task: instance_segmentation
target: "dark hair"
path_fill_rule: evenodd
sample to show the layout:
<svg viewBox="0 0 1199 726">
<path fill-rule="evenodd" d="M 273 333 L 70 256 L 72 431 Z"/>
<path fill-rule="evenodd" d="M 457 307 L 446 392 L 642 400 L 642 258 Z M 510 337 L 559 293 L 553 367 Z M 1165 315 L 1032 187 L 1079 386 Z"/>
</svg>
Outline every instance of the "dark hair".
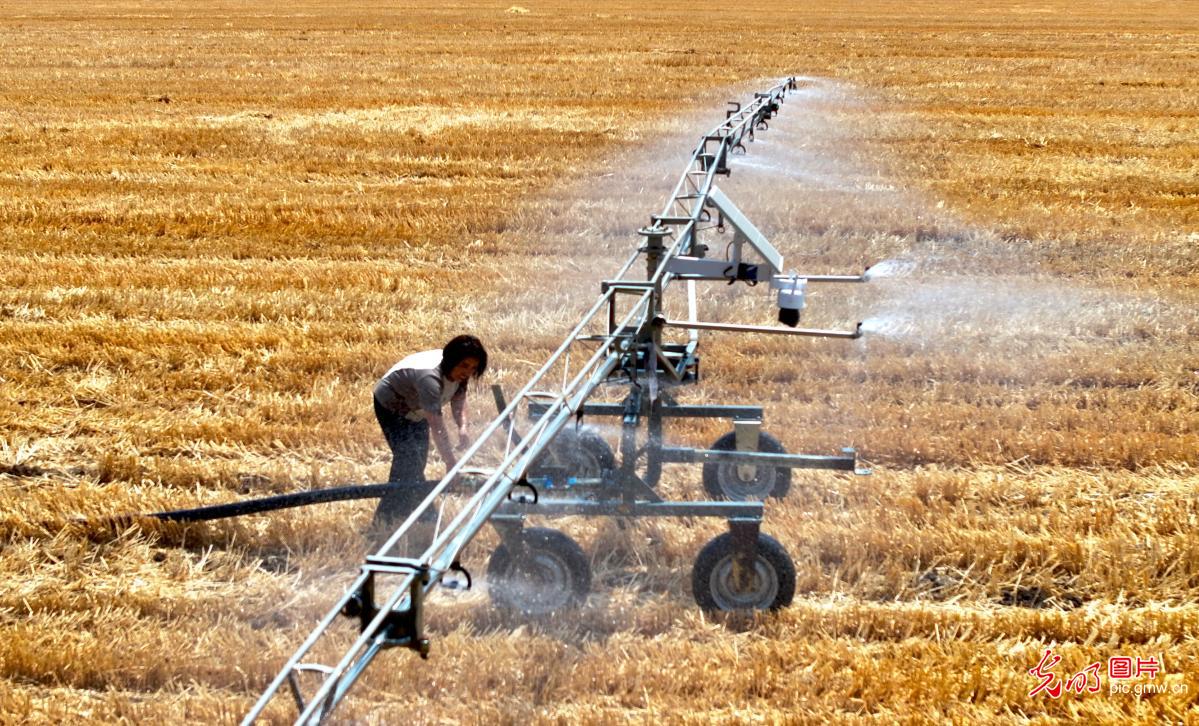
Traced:
<svg viewBox="0 0 1199 726">
<path fill-rule="evenodd" d="M 488 354 L 482 343 L 477 337 L 463 334 L 455 337 L 446 344 L 442 352 L 442 360 L 439 367 L 443 375 L 447 375 L 460 363 L 464 360 L 472 358 L 478 360 L 478 367 L 474 375 L 475 379 L 481 377 L 485 372 L 488 361 Z"/>
</svg>

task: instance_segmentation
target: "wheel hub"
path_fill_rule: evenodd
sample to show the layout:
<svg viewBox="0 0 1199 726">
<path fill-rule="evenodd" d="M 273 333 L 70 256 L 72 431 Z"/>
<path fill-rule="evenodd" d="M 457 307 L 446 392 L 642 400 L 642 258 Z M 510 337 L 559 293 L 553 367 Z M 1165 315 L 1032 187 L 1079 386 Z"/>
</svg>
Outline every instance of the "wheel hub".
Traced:
<svg viewBox="0 0 1199 726">
<path fill-rule="evenodd" d="M 570 576 L 566 565 L 548 553 L 537 553 L 517 563 L 508 573 L 505 588 L 511 596 L 527 612 L 535 614 L 544 614 L 561 608 L 569 602 L 571 597 Z"/>
<path fill-rule="evenodd" d="M 737 567 L 734 558 L 730 556 L 721 561 L 712 571 L 711 580 L 711 593 L 722 610 L 762 609 L 769 607 L 778 593 L 779 583 L 772 569 L 759 560 L 755 560 L 751 568 Z"/>
<path fill-rule="evenodd" d="M 722 487 L 729 498 L 735 500 L 758 499 L 765 499 L 773 492 L 775 484 L 774 470 L 769 467 L 760 467 L 749 465 L 742 465 L 724 464 L 719 469 L 720 479 Z"/>
</svg>

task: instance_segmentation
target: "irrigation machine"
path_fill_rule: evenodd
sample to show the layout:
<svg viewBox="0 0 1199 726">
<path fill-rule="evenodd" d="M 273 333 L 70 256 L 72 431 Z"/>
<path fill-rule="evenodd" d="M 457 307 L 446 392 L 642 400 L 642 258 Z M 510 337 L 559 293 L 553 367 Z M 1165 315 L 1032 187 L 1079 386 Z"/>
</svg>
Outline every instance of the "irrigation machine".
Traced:
<svg viewBox="0 0 1199 726">
<path fill-rule="evenodd" d="M 865 282 L 865 275 L 806 275 L 785 271 L 782 256 L 715 183 L 730 172 L 728 160 L 767 127 L 797 83 L 790 77 L 744 104 L 731 103 L 724 121 L 701 138 L 664 208 L 639 231 L 641 243 L 613 278 L 603 281 L 598 299 L 543 366 L 510 400 L 493 387 L 499 413 L 411 514 L 362 565 L 354 581 L 285 664 L 242 722 L 252 725 L 284 690 L 294 699 L 299 725 L 324 722 L 381 650 L 400 647 L 428 657 L 431 642 L 422 618 L 431 590 L 470 588 L 473 579 L 459 559 L 467 545 L 489 524 L 500 541 L 487 566 L 488 593 L 497 605 L 536 617 L 582 601 L 590 587 L 589 561 L 578 544 L 561 530 L 525 525 L 532 517 L 713 517 L 726 519 L 728 529 L 701 548 L 692 573 L 693 596 L 705 610 L 776 609 L 790 604 L 795 588 L 794 562 L 779 542 L 761 531 L 765 498 L 786 494 L 792 469 L 827 469 L 862 473 L 852 448 L 835 455 L 790 454 L 762 428 L 762 407 L 745 405 L 686 405 L 678 402 L 672 389 L 700 380 L 699 333 L 712 330 L 851 339 L 861 336 L 861 325 L 848 331 L 798 328 L 808 284 Z M 765 326 L 698 321 L 695 287 L 703 282 L 766 284 L 777 293 L 780 325 Z M 156 515 L 168 519 L 195 520 L 329 500 L 378 496 L 389 486 L 381 484 L 291 495 L 221 507 Z M 666 446 L 662 435 L 665 420 L 675 418 L 726 418 L 733 428 L 706 449 Z M 668 501 L 657 487 L 664 464 L 702 464 L 705 501 Z M 595 416 L 617 420 L 620 434 L 615 452 L 603 436 L 580 423 Z M 359 635 L 348 648 L 339 648 L 331 635 L 343 617 L 357 622 Z M 712 229 L 733 234 L 722 257 L 709 256 L 704 240 Z M 685 292 L 684 317 L 668 317 L 665 301 L 668 288 Z M 341 651 L 333 664 L 313 663 L 314 653 Z"/>
</svg>

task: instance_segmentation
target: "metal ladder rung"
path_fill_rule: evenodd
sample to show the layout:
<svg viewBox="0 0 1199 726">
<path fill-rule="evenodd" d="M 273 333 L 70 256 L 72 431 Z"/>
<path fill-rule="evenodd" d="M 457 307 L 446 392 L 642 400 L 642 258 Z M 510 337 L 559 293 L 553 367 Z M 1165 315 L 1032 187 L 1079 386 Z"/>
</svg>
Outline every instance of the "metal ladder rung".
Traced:
<svg viewBox="0 0 1199 726">
<path fill-rule="evenodd" d="M 299 663 L 292 667 L 288 673 L 287 680 L 294 699 L 297 705 L 299 713 L 303 713 L 307 707 L 302 695 L 299 684 L 296 677 L 298 672 L 312 672 L 321 673 L 327 678 L 333 674 L 334 668 L 320 664 Z"/>
<path fill-rule="evenodd" d="M 654 222 L 659 224 L 678 225 L 685 225 L 695 221 L 691 216 L 666 216 L 654 215 L 652 218 Z"/>
<path fill-rule="evenodd" d="M 488 478 L 495 474 L 497 470 L 493 468 L 477 467 L 465 467 L 459 470 L 459 475 L 478 476 Z"/>
<path fill-rule="evenodd" d="M 372 555 L 368 555 L 362 570 L 391 574 L 405 574 L 418 572 L 425 568 L 426 564 L 419 560 L 411 558 Z"/>
</svg>

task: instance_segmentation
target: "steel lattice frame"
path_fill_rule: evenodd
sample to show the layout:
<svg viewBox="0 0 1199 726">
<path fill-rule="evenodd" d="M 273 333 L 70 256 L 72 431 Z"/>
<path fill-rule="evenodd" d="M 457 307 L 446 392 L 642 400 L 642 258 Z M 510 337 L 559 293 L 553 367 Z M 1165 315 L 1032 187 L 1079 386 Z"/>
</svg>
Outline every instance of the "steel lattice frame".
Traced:
<svg viewBox="0 0 1199 726">
<path fill-rule="evenodd" d="M 412 514 L 363 565 L 359 575 L 283 667 L 242 722 L 251 725 L 284 688 L 289 687 L 300 711 L 295 723 L 319 723 L 329 716 L 380 650 L 401 645 L 427 655 L 429 641 L 423 636 L 421 619 L 425 595 L 458 568 L 459 555 L 499 509 L 512 507 L 509 496 L 557 434 L 581 412 L 592 393 L 622 370 L 638 370 L 637 355 L 645 360 L 664 359 L 666 373 L 678 379 L 695 353 L 698 331 L 708 324 L 695 322 L 694 276 L 676 274 L 667 269 L 672 261 L 695 252 L 698 225 L 710 219 L 716 175 L 728 173 L 727 160 L 778 111 L 787 91 L 797 88 L 791 77 L 729 111 L 726 120 L 702 138 L 663 209 L 641 233 L 647 240 L 625 262 L 614 279 L 604 282 L 604 291 L 549 359 L 501 411 Z M 387 556 L 421 519 L 445 512 L 437 503 L 453 492 L 466 502 L 446 523 L 439 519 L 433 542 L 418 558 Z M 361 633 L 336 664 L 328 666 L 303 662 L 326 637 L 338 616 L 351 611 L 361 617 Z M 689 320 L 669 322 L 661 312 L 662 292 L 676 279 L 688 283 Z M 690 343 L 671 360 L 663 358 L 661 333 L 664 327 L 689 328 Z M 720 502 L 718 515 L 761 520 L 761 502 Z M 719 328 L 854 338 L 859 332 L 715 326 Z M 540 415 L 522 435 L 517 433 L 518 410 L 535 401 Z M 487 447 L 504 451 L 499 464 L 483 468 L 472 462 Z M 303 674 L 313 674 L 320 683 L 310 698 L 302 697 L 300 679 Z M 385 576 L 395 579 L 374 605 L 378 580 Z M 646 279 L 627 278 L 640 259 L 646 262 Z M 643 372 L 655 392 L 659 368 L 656 362 Z M 592 352 L 572 356 L 583 364 L 571 366 L 572 353 L 581 346 L 596 346 Z M 744 461 L 756 455 L 727 452 L 725 460 Z M 839 458 L 837 465 L 822 468 L 853 468 Z M 560 385 L 552 380 L 559 368 L 563 371 Z M 857 281 L 861 278 L 830 278 L 824 281 Z M 617 296 L 627 312 L 618 315 Z M 598 324 L 607 332 L 587 333 Z M 789 457 L 774 455 L 772 463 Z M 369 608 L 362 612 L 364 595 Z"/>
</svg>

